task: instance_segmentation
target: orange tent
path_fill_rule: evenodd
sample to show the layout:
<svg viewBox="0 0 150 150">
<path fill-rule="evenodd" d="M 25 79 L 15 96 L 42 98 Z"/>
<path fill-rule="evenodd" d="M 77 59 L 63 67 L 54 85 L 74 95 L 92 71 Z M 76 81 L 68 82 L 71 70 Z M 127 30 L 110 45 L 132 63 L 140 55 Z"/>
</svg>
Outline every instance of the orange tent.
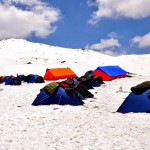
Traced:
<svg viewBox="0 0 150 150">
<path fill-rule="evenodd" d="M 76 77 L 76 74 L 69 68 L 54 68 L 52 69 L 46 69 L 46 72 L 44 76 L 44 80 L 57 80 L 61 79 L 68 78 Z"/>
</svg>

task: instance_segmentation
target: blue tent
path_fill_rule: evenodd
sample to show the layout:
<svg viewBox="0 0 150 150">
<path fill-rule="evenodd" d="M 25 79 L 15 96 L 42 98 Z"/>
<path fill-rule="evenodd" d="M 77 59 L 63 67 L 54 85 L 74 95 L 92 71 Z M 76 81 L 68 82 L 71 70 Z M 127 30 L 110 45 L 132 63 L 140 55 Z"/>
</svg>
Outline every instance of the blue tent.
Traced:
<svg viewBox="0 0 150 150">
<path fill-rule="evenodd" d="M 118 66 L 101 66 L 99 67 L 93 71 L 90 75 L 96 75 L 102 77 L 102 79 L 106 81 L 116 79 L 114 78 L 118 78 L 125 77 L 128 72 L 127 72 Z"/>
<path fill-rule="evenodd" d="M 17 79 L 18 78 L 22 81 L 26 81 L 24 80 L 28 77 L 22 74 L 21 75 L 17 75 Z"/>
<path fill-rule="evenodd" d="M 111 76 L 114 76 L 126 74 L 128 73 L 120 67 L 116 65 L 117 66 L 101 66 L 96 69 L 97 70 L 101 70 Z"/>
<path fill-rule="evenodd" d="M 146 112 L 150 112 L 150 99 L 148 97 L 149 92 L 150 94 L 150 89 L 148 90 L 143 93 L 138 95 L 133 93 L 133 92 L 130 93 L 119 108 L 118 108 L 117 112 L 126 113 L 130 112 L 139 113 Z"/>
<path fill-rule="evenodd" d="M 43 77 L 40 76 L 35 74 L 31 74 L 27 76 L 27 83 L 44 83 L 44 81 Z"/>
<path fill-rule="evenodd" d="M 21 85 L 21 83 L 20 79 L 16 77 L 10 77 L 12 76 L 5 78 L 4 83 L 5 81 L 5 85 Z"/>
<path fill-rule="evenodd" d="M 74 92 L 66 92 L 64 88 L 63 87 L 59 87 L 57 91 L 55 93 L 51 94 L 49 94 L 46 90 L 42 89 L 41 90 L 39 94 L 38 94 L 36 98 L 33 102 L 32 105 L 36 105 L 34 106 L 41 105 L 48 105 L 52 104 L 65 105 L 71 105 L 76 106 L 83 105 L 83 104 L 82 100 L 78 97 L 76 96 Z"/>
<path fill-rule="evenodd" d="M 35 81 L 37 77 L 37 75 L 34 75 L 32 74 L 28 76 L 27 84 L 28 83 L 35 83 Z"/>
<path fill-rule="evenodd" d="M 2 81 L 5 82 L 11 77 L 9 76 L 5 76 Z"/>
</svg>

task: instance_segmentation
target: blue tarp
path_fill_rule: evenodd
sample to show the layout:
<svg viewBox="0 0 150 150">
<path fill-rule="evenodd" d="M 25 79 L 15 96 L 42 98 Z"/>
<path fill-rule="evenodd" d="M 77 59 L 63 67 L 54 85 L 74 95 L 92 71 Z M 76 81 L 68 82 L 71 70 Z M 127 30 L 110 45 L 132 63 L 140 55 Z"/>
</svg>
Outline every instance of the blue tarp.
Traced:
<svg viewBox="0 0 150 150">
<path fill-rule="evenodd" d="M 94 72 L 98 70 L 100 70 L 104 72 L 110 76 L 115 76 L 127 74 L 129 72 L 127 72 L 118 66 L 99 66 L 96 70 L 92 71 Z"/>
<path fill-rule="evenodd" d="M 135 94 L 132 92 L 130 93 L 122 104 L 117 111 L 118 112 L 125 113 L 132 112 L 136 113 L 141 112 L 141 113 L 144 112 L 150 112 L 150 98 L 149 100 L 148 95 L 150 91 L 150 89 L 148 90 L 143 93 L 139 95 Z"/>
</svg>

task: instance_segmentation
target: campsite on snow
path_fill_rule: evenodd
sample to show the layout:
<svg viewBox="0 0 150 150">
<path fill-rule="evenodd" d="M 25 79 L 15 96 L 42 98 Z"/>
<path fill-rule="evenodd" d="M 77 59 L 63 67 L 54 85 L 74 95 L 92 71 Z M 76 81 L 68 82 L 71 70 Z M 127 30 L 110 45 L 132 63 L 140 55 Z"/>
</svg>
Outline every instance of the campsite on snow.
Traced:
<svg viewBox="0 0 150 150">
<path fill-rule="evenodd" d="M 99 149 L 128 149 L 129 145 L 131 149 L 149 149 L 150 124 L 149 120 L 150 104 L 150 73 L 149 69 L 150 61 L 150 54 L 140 55 L 133 55 L 109 56 L 90 50 L 84 51 L 81 49 L 70 49 L 36 43 L 32 43 L 21 39 L 0 40 L 0 102 L 0 110 L 1 114 L 0 119 L 0 149 L 29 149 L 49 149 L 68 149 L 93 149 L 99 147 Z"/>
</svg>

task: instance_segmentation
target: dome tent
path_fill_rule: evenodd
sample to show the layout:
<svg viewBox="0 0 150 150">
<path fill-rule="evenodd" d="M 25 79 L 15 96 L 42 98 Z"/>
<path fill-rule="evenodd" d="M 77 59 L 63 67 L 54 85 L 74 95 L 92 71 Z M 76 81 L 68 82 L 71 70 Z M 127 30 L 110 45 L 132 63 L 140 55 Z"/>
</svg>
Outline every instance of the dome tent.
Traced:
<svg viewBox="0 0 150 150">
<path fill-rule="evenodd" d="M 21 80 L 19 78 L 11 76 L 8 76 L 4 79 L 5 85 L 21 85 Z"/>
<path fill-rule="evenodd" d="M 131 87 L 131 91 L 132 91 L 127 97 L 118 109 L 117 112 L 125 113 L 132 112 L 137 113 L 150 112 L 150 81 L 146 82 L 144 82 L 134 87 Z"/>
<path fill-rule="evenodd" d="M 35 74 L 29 74 L 26 78 L 26 82 L 29 83 L 44 83 L 44 81 L 43 77 Z"/>
<path fill-rule="evenodd" d="M 53 83 L 50 83 L 40 90 L 40 92 L 35 99 L 32 104 L 33 105 L 35 106 L 40 105 L 49 105 L 53 104 L 64 105 L 69 105 L 78 106 L 83 105 L 83 102 L 81 98 L 76 94 L 75 93 L 73 90 L 65 90 L 65 88 L 61 86 L 57 83 L 55 82 L 51 82 Z"/>
</svg>

